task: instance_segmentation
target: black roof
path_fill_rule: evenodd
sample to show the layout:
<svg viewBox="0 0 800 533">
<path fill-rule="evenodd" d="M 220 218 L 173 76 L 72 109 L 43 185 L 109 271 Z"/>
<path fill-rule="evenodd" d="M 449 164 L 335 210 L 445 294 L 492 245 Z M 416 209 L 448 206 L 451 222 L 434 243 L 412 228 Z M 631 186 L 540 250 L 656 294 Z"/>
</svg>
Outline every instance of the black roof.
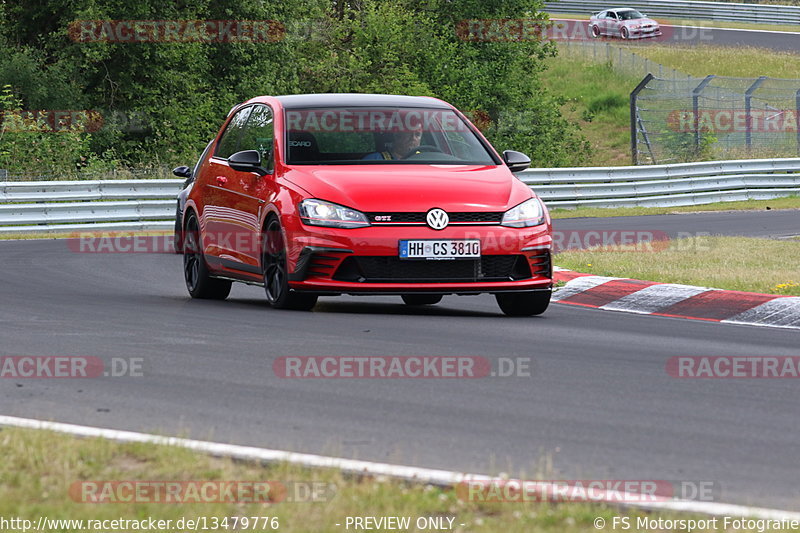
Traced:
<svg viewBox="0 0 800 533">
<path fill-rule="evenodd" d="M 376 107 L 412 107 L 441 108 L 450 109 L 447 105 L 437 100 L 427 97 L 375 94 L 341 93 L 324 94 L 287 95 L 276 97 L 286 109 L 296 108 L 352 106 L 353 107 L 363 106 Z"/>
</svg>

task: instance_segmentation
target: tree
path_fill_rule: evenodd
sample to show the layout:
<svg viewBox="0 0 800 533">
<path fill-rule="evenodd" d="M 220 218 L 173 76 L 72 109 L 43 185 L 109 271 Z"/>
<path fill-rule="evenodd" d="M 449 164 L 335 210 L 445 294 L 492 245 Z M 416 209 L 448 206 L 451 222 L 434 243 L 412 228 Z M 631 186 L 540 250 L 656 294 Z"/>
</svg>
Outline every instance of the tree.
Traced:
<svg viewBox="0 0 800 533">
<path fill-rule="evenodd" d="M 571 164 L 588 150 L 574 127 L 559 116 L 557 99 L 547 94 L 539 82 L 545 57 L 556 53 L 552 45 L 537 39 L 518 39 L 513 32 L 502 38 L 471 39 L 458 32 L 464 21 L 475 20 L 502 26 L 509 20 L 545 21 L 539 0 L 298 0 L 291 2 L 247 0 L 202 0 L 190 3 L 166 3 L 154 0 L 55 0 L 43 6 L 20 0 L 5 0 L 0 26 L 0 81 L 11 84 L 24 109 L 96 110 L 104 117 L 103 127 L 89 136 L 90 158 L 139 165 L 187 163 L 194 159 L 216 130 L 232 105 L 260 94 L 286 94 L 320 92 L 379 92 L 436 96 L 479 118 L 486 134 L 500 149 L 513 148 L 528 152 L 537 165 Z M 137 20 L 199 20 L 274 21 L 275 34 L 264 42 L 146 42 L 86 42 L 78 21 L 133 21 Z"/>
</svg>

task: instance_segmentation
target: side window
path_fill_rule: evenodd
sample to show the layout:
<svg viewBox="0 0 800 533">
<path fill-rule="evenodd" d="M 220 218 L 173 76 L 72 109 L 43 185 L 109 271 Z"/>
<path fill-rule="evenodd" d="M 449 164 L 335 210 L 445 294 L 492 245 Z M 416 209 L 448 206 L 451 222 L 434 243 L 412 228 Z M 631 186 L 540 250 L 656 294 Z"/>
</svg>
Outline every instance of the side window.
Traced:
<svg viewBox="0 0 800 533">
<path fill-rule="evenodd" d="M 617 20 L 617 16 L 616 13 L 612 12 L 609 12 L 608 14 L 608 18 L 613 20 Z"/>
<path fill-rule="evenodd" d="M 203 151 L 193 170 L 191 179 L 192 181 L 196 179 L 200 167 L 204 161 L 213 144 L 213 139 L 207 145 Z"/>
<path fill-rule="evenodd" d="M 273 114 L 271 108 L 265 105 L 254 106 L 243 132 L 239 150 L 256 150 L 260 153 L 262 160 L 262 165 L 268 169 L 272 169 L 272 151 L 274 144 Z"/>
<path fill-rule="evenodd" d="M 226 159 L 238 151 L 239 141 L 242 130 L 252 110 L 252 106 L 240 110 L 230 121 L 218 144 L 214 156 L 221 158 Z"/>
</svg>

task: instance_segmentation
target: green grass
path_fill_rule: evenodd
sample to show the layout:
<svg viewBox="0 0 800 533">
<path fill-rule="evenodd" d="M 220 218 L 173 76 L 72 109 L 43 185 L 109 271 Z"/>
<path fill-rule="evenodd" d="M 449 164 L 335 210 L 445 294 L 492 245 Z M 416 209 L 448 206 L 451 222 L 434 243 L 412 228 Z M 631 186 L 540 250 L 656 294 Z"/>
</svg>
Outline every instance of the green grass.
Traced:
<svg viewBox="0 0 800 533">
<path fill-rule="evenodd" d="M 651 45 L 636 47 L 636 53 L 655 62 L 677 69 L 697 77 L 704 77 L 709 75 L 737 77 L 753 77 L 764 76 L 783 79 L 797 79 L 800 75 L 800 54 L 746 47 L 718 47 L 701 45 L 689 47 Z M 793 97 L 793 92 L 788 97 Z"/>
<path fill-rule="evenodd" d="M 599 217 L 655 215 L 694 212 L 745 210 L 790 209 L 800 209 L 800 196 L 791 196 L 769 200 L 751 200 L 732 202 L 722 202 L 698 205 L 677 207 L 635 207 L 613 208 L 581 207 L 575 209 L 555 208 L 550 209 L 551 217 L 555 219 L 564 218 Z"/>
<path fill-rule="evenodd" d="M 659 282 L 684 284 L 741 291 L 774 294 L 800 296 L 800 271 L 798 267 L 800 247 L 796 241 L 735 237 L 698 237 L 690 239 L 671 240 L 664 249 L 657 243 L 649 250 L 610 250 L 596 249 L 561 252 L 554 259 L 558 266 L 576 271 L 606 276 L 623 277 Z"/>
<path fill-rule="evenodd" d="M 560 56 L 546 61 L 548 69 L 543 76 L 543 82 L 555 94 L 566 99 L 566 103 L 562 107 L 562 113 L 570 120 L 578 124 L 584 135 L 591 144 L 593 153 L 591 161 L 586 166 L 614 166 L 631 164 L 630 147 L 629 104 L 629 93 L 640 80 L 614 71 L 610 66 L 574 57 Z"/>
<path fill-rule="evenodd" d="M 81 439 L 44 431 L 3 428 L 0 432 L 0 517 L 19 517 L 37 522 L 39 515 L 55 519 L 141 519 L 149 517 L 164 520 L 204 517 L 277 517 L 281 532 L 342 532 L 346 516 L 432 516 L 455 517 L 453 532 L 570 533 L 595 531 L 594 520 L 598 517 L 605 519 L 607 532 L 614 516 L 629 516 L 634 524 L 641 512 L 619 510 L 602 504 L 574 503 L 492 503 L 468 501 L 453 490 L 377 479 L 345 477 L 335 470 L 310 470 L 284 464 L 265 466 L 203 455 L 183 449 L 145 444 L 123 444 L 97 439 Z M 315 483 L 322 488 L 316 501 L 297 502 L 249 503 L 80 503 L 80 489 L 70 494 L 70 487 L 81 481 L 137 481 L 277 481 L 288 487 L 293 483 Z M 677 513 L 657 513 L 652 518 L 691 518 Z M 265 531 L 260 526 L 239 531 Z"/>
<path fill-rule="evenodd" d="M 145 231 L 133 230 L 91 231 L 87 230 L 64 232 L 42 231 L 44 232 L 32 232 L 4 235 L 0 233 L 0 240 L 31 240 L 38 239 L 45 240 L 68 239 L 75 239 L 95 237 L 107 239 L 130 236 L 144 236 L 163 237 L 167 238 L 173 235 L 173 230 L 151 230 Z"/>
</svg>

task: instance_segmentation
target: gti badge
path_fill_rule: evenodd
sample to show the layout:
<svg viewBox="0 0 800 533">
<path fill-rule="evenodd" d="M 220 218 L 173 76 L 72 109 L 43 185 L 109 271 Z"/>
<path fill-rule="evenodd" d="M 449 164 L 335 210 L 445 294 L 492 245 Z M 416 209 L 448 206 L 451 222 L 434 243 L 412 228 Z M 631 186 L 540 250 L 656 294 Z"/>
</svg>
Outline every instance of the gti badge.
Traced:
<svg viewBox="0 0 800 533">
<path fill-rule="evenodd" d="M 433 208 L 427 212 L 426 219 L 428 226 L 436 230 L 441 230 L 445 228 L 449 223 L 449 217 L 447 213 L 443 210 L 439 208 Z"/>
</svg>

